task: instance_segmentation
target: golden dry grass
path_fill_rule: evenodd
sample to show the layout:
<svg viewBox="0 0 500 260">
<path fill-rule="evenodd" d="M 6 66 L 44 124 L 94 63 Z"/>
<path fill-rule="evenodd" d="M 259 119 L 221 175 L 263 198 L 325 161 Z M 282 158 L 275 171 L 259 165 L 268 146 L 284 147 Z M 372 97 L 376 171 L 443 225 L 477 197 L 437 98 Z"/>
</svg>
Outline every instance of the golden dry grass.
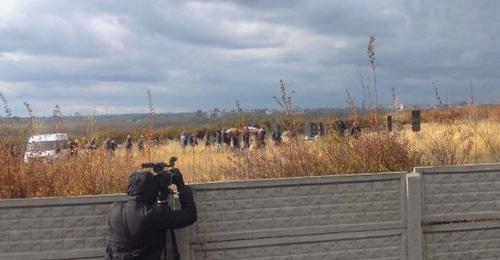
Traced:
<svg viewBox="0 0 500 260">
<path fill-rule="evenodd" d="M 469 121 L 463 120 L 445 123 L 426 123 L 422 125 L 422 131 L 418 133 L 411 132 L 411 126 L 405 126 L 403 132 L 410 145 L 414 151 L 420 154 L 420 164 L 425 165 L 439 165 L 462 164 L 475 163 L 496 162 L 500 161 L 500 128 L 500 122 L 493 120 Z"/>
<path fill-rule="evenodd" d="M 115 193 L 124 191 L 127 177 L 131 172 L 140 170 L 140 164 L 149 161 L 162 160 L 167 161 L 173 155 L 178 157 L 177 167 L 184 173 L 187 182 L 192 183 L 233 180 L 358 173 L 392 171 L 406 171 L 417 165 L 436 165 L 495 162 L 500 160 L 500 122 L 493 120 L 470 121 L 465 120 L 441 123 L 426 123 L 422 125 L 422 133 L 411 133 L 410 126 L 405 125 L 402 130 L 391 134 L 384 131 L 366 132 L 358 139 L 333 135 L 311 143 L 300 140 L 289 140 L 282 145 L 276 147 L 269 142 L 265 149 L 233 152 L 228 149 L 219 149 L 215 146 L 206 147 L 202 145 L 183 149 L 177 142 L 167 144 L 157 148 L 152 148 L 150 153 L 134 151 L 132 156 L 126 154 L 124 150 L 119 150 L 112 156 L 102 149 L 91 152 L 81 151 L 78 156 L 67 160 L 37 161 L 26 164 L 22 162 L 22 158 L 14 158 L 4 149 L 0 149 L 0 198 L 13 198 Z"/>
</svg>

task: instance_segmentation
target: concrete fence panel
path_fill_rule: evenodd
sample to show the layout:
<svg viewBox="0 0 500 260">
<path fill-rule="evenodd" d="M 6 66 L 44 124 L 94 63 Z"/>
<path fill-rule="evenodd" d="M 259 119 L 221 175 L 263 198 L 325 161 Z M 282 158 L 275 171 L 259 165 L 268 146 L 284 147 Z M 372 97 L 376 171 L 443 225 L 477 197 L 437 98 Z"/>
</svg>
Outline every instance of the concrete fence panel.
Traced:
<svg viewBox="0 0 500 260">
<path fill-rule="evenodd" d="M 500 164 L 495 164 L 483 165 L 456 166 L 440 167 L 416 168 L 415 171 L 422 174 L 423 204 L 422 218 L 424 237 L 424 250 L 426 259 L 500 259 Z"/>
<path fill-rule="evenodd" d="M 348 259 L 500 259 L 500 164 L 488 165 L 416 168 L 414 173 L 386 173 L 230 182 L 194 185 L 193 189 L 199 212 L 199 221 L 191 227 L 177 231 L 182 259 Z M 107 227 L 106 218 L 111 203 L 128 199 L 125 195 L 107 195 L 77 197 L 4 200 L 0 201 L 0 259 L 103 259 Z"/>
<path fill-rule="evenodd" d="M 199 212 L 198 224 L 187 229 L 178 231 L 178 239 L 184 245 L 180 249 L 184 259 L 247 259 L 251 258 L 296 259 L 318 259 L 322 258 L 335 259 L 402 259 L 406 258 L 406 182 L 404 173 L 390 173 L 349 176 L 333 176 L 205 184 L 193 186 Z M 125 195 L 55 198 L 8 200 L 0 201 L 0 259 L 98 259 L 103 257 L 106 231 L 106 216 L 111 202 L 127 200 Z"/>
<path fill-rule="evenodd" d="M 406 190 L 404 173 L 368 175 L 311 177 L 288 179 L 237 182 L 199 185 L 195 187 L 199 213 L 199 220 L 191 236 L 193 242 L 191 259 L 305 259 L 342 259 L 406 259 Z"/>
<path fill-rule="evenodd" d="M 109 207 L 112 202 L 126 199 L 126 196 L 88 196 L 86 197 L 51 198 L 12 200 L 4 200 L 0 202 L 0 259 L 47 259 L 80 258 L 102 258 L 107 227 L 106 218 Z"/>
</svg>

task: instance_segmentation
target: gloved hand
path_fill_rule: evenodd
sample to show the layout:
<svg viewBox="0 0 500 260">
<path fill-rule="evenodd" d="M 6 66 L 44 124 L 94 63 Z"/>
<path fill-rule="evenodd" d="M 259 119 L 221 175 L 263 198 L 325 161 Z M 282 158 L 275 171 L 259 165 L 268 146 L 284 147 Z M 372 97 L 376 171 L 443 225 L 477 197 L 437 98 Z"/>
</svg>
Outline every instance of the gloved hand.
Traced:
<svg viewBox="0 0 500 260">
<path fill-rule="evenodd" d="M 172 183 L 176 185 L 178 189 L 179 188 L 183 188 L 185 185 L 183 178 L 183 176 L 179 170 L 177 169 L 173 169 L 172 176 Z"/>
</svg>

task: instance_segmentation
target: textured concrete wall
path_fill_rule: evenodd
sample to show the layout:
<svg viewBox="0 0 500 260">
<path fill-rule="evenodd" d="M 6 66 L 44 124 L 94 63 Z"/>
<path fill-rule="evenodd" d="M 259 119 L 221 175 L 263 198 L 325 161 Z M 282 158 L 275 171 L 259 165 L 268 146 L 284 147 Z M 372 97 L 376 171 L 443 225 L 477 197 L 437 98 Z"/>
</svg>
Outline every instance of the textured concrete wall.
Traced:
<svg viewBox="0 0 500 260">
<path fill-rule="evenodd" d="M 246 258 L 303 259 L 306 255 L 310 259 L 358 259 L 362 258 L 397 259 L 405 258 L 406 244 L 406 209 L 405 178 L 403 173 L 348 176 L 335 176 L 206 184 L 193 186 L 199 211 L 199 221 L 195 226 L 178 232 L 179 239 L 185 246 L 180 249 L 184 259 L 242 259 Z M 112 202 L 126 200 L 125 196 L 107 196 L 14 200 L 0 201 L 0 259 L 102 258 L 104 250 L 107 210 Z"/>
<path fill-rule="evenodd" d="M 90 196 L 88 197 L 66 198 L 49 198 L 21 200 L 5 200 L 0 202 L 0 259 L 48 259 L 82 257 L 102 257 L 104 239 L 106 232 L 106 217 L 109 206 L 113 201 L 123 200 L 126 196 Z"/>
<path fill-rule="evenodd" d="M 424 226 L 425 255 L 427 260 L 436 259 L 500 259 L 500 222 L 496 221 L 480 221 L 480 222 L 434 225 Z"/>
<path fill-rule="evenodd" d="M 423 199 L 422 217 L 424 236 L 423 242 L 426 259 L 500 259 L 500 165 L 476 165 L 447 167 L 417 168 L 416 171 L 422 173 Z"/>
<path fill-rule="evenodd" d="M 346 176 L 313 177 L 292 179 L 226 183 L 201 185 L 196 187 L 196 200 L 199 204 L 199 220 L 191 235 L 192 246 L 191 259 L 406 259 L 406 208 L 405 175 L 401 173 L 385 174 Z"/>
<path fill-rule="evenodd" d="M 477 259 L 481 258 L 500 259 L 500 165 L 480 165 L 474 166 L 417 168 L 413 174 L 397 173 L 316 177 L 204 184 L 193 187 L 199 211 L 199 222 L 195 225 L 177 232 L 183 259 Z M 126 200 L 127 196 L 119 195 L 66 198 L 52 198 L 0 201 L 0 259 L 102 259 L 104 250 L 107 210 L 112 202 Z"/>
</svg>

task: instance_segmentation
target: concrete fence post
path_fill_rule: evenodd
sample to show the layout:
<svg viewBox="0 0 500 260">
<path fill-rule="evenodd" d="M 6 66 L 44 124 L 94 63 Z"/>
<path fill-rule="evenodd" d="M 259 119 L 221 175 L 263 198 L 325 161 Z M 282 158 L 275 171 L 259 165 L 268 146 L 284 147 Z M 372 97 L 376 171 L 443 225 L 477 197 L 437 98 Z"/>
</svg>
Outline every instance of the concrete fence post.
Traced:
<svg viewBox="0 0 500 260">
<path fill-rule="evenodd" d="M 420 173 L 410 173 L 406 175 L 407 191 L 407 244 L 408 260 L 423 260 L 422 235 L 422 200 L 421 177 Z"/>
</svg>

